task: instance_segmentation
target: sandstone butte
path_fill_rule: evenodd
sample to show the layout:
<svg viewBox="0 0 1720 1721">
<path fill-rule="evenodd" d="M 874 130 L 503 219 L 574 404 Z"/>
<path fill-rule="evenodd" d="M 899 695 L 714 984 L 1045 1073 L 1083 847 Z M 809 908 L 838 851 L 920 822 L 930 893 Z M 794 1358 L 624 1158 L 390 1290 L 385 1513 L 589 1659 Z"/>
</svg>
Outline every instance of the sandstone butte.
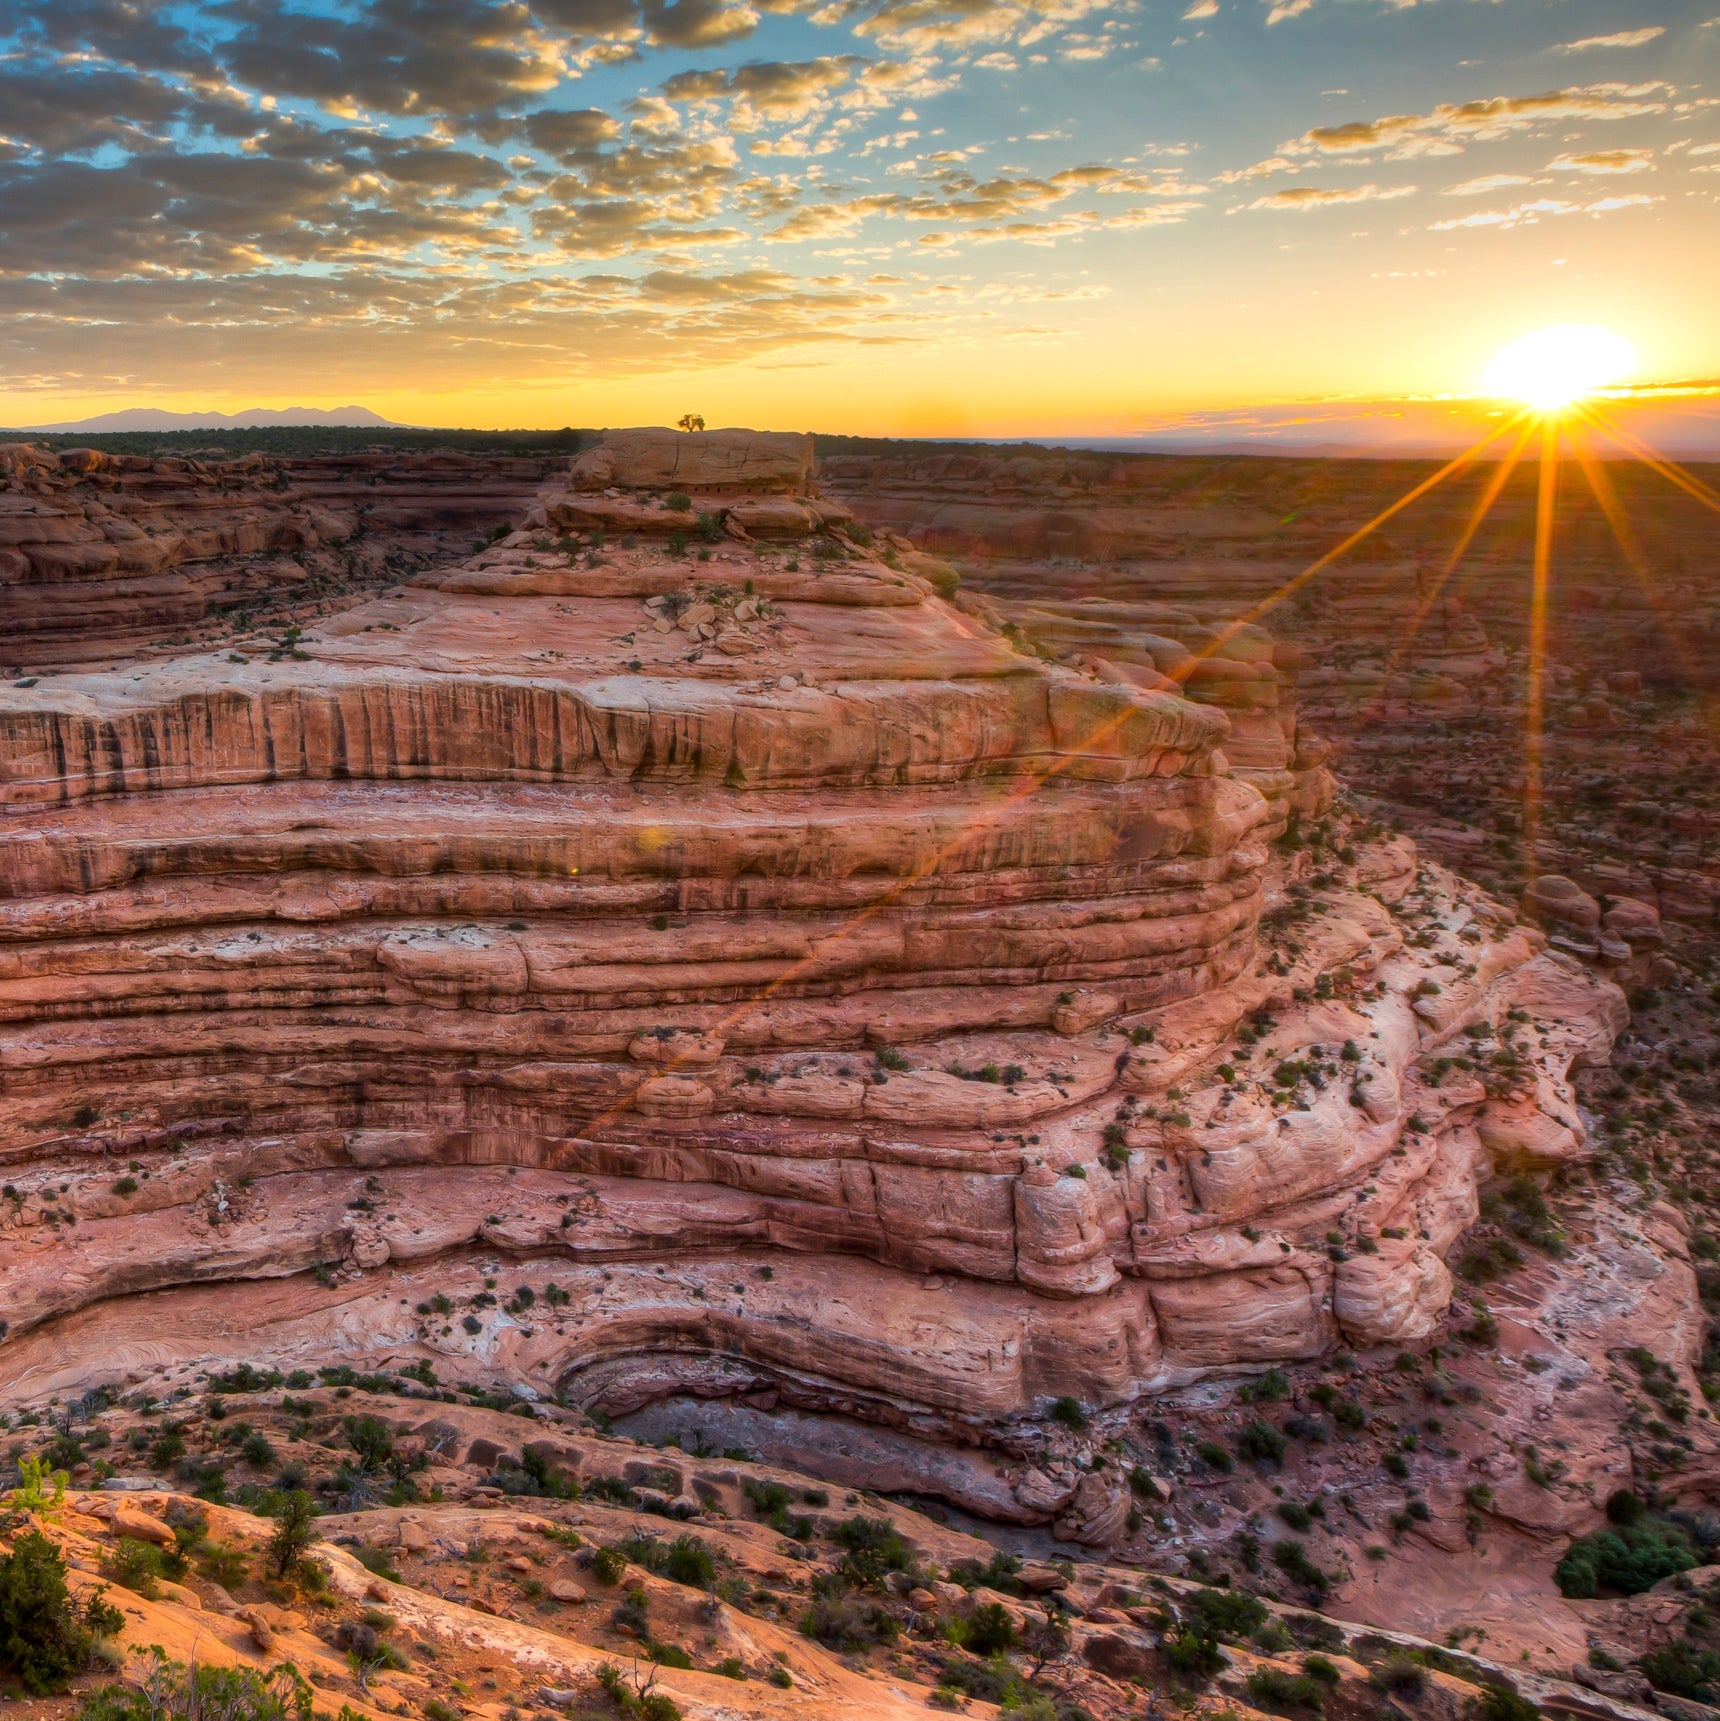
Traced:
<svg viewBox="0 0 1720 1721">
<path fill-rule="evenodd" d="M 1503 1170 L 1559 1167 L 1587 1151 L 1569 1072 L 1606 1056 L 1625 1013 L 1617 986 L 1396 836 L 1289 845 L 1332 801 L 1320 743 L 1298 726 L 1295 661 L 1258 628 L 1083 639 L 1059 662 L 977 604 L 957 608 L 942 564 L 816 493 L 808 438 L 640 431 L 609 434 L 498 543 L 313 625 L 290 652 L 196 654 L 0 686 L 0 1306 L 0 1395 L 20 1400 L 185 1358 L 270 1362 L 414 1357 L 616 1415 L 677 1394 L 870 1422 L 908 1485 L 1096 1545 L 1120 1534 L 1128 1499 L 1113 1475 L 1036 1465 L 1038 1420 L 1062 1396 L 1102 1410 L 1222 1373 L 1427 1337 L 1452 1295 L 1445 1256 L 1476 1217 L 1478 1183 Z M 534 1293 L 440 1314 L 505 1274 Z M 1501 1049 L 1484 1079 L 1438 1056 L 1477 1043 Z M 1408 945 L 1391 909 L 1409 894 L 1434 921 Z"/>
</svg>

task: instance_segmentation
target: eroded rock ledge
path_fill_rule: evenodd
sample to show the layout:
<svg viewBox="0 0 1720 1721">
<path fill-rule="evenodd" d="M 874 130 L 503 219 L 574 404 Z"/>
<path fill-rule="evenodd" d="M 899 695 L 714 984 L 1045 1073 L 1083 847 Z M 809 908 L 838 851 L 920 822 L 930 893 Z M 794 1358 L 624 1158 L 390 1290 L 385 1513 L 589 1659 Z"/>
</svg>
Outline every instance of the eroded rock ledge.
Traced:
<svg viewBox="0 0 1720 1721">
<path fill-rule="evenodd" d="M 1475 1216 L 1477 1184 L 1503 1165 L 1557 1165 L 1585 1152 L 1567 1072 L 1606 1053 L 1624 1012 L 1619 992 L 1398 838 L 1269 845 L 1295 793 L 1329 794 L 1275 757 L 1277 800 L 1229 769 L 1230 712 L 1117 672 L 1052 664 L 942 600 L 893 548 L 856 543 L 776 452 L 753 468 L 723 455 L 684 510 L 654 465 L 614 506 L 714 523 L 617 548 L 538 528 L 332 619 L 275 662 L 211 655 L 0 690 L 0 1309 L 0 1389 L 12 1394 L 169 1354 L 297 1357 L 419 1350 L 620 1412 L 666 1394 L 732 1395 L 860 1417 L 942 1440 L 1031 1444 L 1022 1422 L 1061 1394 L 1113 1406 L 1211 1372 L 1424 1337 L 1450 1298 L 1444 1254 Z M 813 521 L 778 549 L 720 524 L 761 494 Z M 484 1285 L 501 1263 L 534 1297 L 501 1305 Z M 1281 734 L 1294 735 L 1293 684 L 1273 682 Z"/>
</svg>

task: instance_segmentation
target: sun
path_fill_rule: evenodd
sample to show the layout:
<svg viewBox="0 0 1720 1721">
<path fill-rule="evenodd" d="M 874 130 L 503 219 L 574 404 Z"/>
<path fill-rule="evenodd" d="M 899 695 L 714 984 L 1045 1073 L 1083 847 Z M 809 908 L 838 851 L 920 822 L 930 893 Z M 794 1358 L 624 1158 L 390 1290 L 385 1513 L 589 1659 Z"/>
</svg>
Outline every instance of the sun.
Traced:
<svg viewBox="0 0 1720 1721">
<path fill-rule="evenodd" d="M 1610 330 L 1598 326 L 1566 324 L 1548 327 L 1524 335 L 1498 351 L 1483 370 L 1482 387 L 1492 397 L 1516 400 L 1545 415 L 1560 412 L 1584 396 L 1621 380 L 1637 367 L 1637 354 L 1630 341 Z"/>
</svg>

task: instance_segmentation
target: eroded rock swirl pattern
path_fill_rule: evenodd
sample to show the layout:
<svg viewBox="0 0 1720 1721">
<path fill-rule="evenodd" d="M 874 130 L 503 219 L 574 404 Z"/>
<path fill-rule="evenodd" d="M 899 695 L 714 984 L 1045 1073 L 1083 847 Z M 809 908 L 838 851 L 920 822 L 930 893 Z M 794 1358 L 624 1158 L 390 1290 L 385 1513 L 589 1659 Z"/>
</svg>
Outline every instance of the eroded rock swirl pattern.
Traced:
<svg viewBox="0 0 1720 1721">
<path fill-rule="evenodd" d="M 1190 642 L 1191 671 L 1167 677 L 1091 642 L 1062 664 L 937 596 L 932 564 L 813 494 L 797 442 L 666 466 L 660 438 L 619 436 L 492 550 L 338 614 L 270 658 L 217 652 L 0 688 L 0 1243 L 0 1383 L 29 1391 L 166 1356 L 434 1356 L 616 1412 L 677 1392 L 838 1411 L 949 1440 L 996 1441 L 1061 1394 L 1113 1406 L 1213 1371 L 1424 1337 L 1449 1301 L 1445 1253 L 1475 1216 L 1477 1181 L 1503 1165 L 1560 1163 L 1585 1151 L 1567 1070 L 1605 1053 L 1624 1013 L 1619 993 L 1398 837 L 1284 847 L 1287 818 L 1317 823 L 1333 792 L 1266 634 Z M 1437 928 L 1407 944 L 1393 909 L 1408 892 Z"/>
</svg>

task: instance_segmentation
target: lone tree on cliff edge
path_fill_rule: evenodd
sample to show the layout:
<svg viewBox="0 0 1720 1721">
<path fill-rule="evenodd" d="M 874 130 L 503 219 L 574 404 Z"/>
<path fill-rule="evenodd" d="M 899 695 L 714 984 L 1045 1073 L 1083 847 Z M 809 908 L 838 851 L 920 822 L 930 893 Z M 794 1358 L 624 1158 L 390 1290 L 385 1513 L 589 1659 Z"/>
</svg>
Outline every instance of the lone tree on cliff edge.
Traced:
<svg viewBox="0 0 1720 1721">
<path fill-rule="evenodd" d="M 678 427 L 688 433 L 699 432 L 705 430 L 705 421 L 702 415 L 690 413 L 682 416 L 678 421 Z"/>
</svg>

